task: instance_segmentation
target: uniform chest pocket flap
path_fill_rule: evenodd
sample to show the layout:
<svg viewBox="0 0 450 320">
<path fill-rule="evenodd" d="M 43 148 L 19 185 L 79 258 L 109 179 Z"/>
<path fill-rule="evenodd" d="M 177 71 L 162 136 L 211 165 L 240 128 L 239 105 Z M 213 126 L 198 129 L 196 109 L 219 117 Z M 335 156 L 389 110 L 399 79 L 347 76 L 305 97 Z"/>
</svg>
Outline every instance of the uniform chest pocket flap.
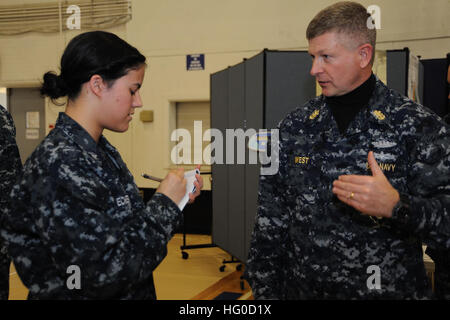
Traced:
<svg viewBox="0 0 450 320">
<path fill-rule="evenodd" d="M 96 177 L 90 177 L 88 176 L 77 179 L 74 179 L 65 184 L 64 184 L 63 188 L 67 190 L 70 195 L 78 200 L 83 203 L 87 203 L 90 207 L 95 208 L 101 210 L 105 209 L 108 201 L 109 188 L 101 181 Z"/>
<path fill-rule="evenodd" d="M 404 166 L 403 161 L 402 162 L 404 152 L 400 145 L 395 141 L 387 139 L 382 139 L 374 141 L 373 140 L 370 150 L 374 152 L 374 155 L 378 165 L 385 175 L 388 176 L 396 175 L 396 173 L 401 172 Z M 368 169 L 369 167 L 367 162 Z"/>
</svg>

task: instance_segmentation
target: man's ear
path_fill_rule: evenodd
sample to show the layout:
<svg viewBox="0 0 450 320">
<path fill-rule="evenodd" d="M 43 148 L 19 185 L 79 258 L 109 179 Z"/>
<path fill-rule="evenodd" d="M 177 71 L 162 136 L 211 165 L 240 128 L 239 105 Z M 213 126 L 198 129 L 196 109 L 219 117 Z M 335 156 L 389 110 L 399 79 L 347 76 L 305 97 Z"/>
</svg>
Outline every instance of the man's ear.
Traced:
<svg viewBox="0 0 450 320">
<path fill-rule="evenodd" d="M 360 57 L 360 67 L 363 68 L 367 67 L 371 62 L 372 56 L 374 52 L 373 51 L 373 46 L 367 43 L 362 45 L 358 48 L 358 52 Z"/>
<path fill-rule="evenodd" d="M 88 83 L 88 86 L 91 92 L 97 96 L 101 96 L 106 87 L 106 84 L 101 76 L 97 74 L 94 74 L 90 79 Z"/>
</svg>

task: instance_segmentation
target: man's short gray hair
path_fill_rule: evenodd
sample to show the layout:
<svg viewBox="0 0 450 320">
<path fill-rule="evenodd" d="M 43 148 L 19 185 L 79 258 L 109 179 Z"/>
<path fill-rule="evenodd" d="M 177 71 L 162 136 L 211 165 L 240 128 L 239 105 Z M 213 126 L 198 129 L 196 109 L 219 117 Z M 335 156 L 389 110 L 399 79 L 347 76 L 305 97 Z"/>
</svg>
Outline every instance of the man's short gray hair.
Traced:
<svg viewBox="0 0 450 320">
<path fill-rule="evenodd" d="M 368 28 L 368 19 L 372 19 L 366 8 L 359 3 L 348 1 L 342 1 L 334 4 L 320 11 L 309 24 L 306 33 L 307 40 L 310 40 L 327 32 L 336 32 L 348 36 L 355 41 L 355 47 L 367 43 L 369 43 L 373 48 L 373 53 L 371 61 L 371 65 L 373 62 L 375 53 L 376 35 L 376 28 Z"/>
</svg>

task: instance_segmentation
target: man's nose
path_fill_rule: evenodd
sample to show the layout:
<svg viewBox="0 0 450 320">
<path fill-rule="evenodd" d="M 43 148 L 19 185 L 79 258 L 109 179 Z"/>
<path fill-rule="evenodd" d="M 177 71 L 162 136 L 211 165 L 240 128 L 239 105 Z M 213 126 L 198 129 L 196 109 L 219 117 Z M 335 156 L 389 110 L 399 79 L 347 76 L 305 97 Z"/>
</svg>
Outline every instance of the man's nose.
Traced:
<svg viewBox="0 0 450 320">
<path fill-rule="evenodd" d="M 312 66 L 310 72 L 310 73 L 312 76 L 316 76 L 318 74 L 322 72 L 322 68 L 319 61 L 317 59 L 313 59 Z"/>
</svg>

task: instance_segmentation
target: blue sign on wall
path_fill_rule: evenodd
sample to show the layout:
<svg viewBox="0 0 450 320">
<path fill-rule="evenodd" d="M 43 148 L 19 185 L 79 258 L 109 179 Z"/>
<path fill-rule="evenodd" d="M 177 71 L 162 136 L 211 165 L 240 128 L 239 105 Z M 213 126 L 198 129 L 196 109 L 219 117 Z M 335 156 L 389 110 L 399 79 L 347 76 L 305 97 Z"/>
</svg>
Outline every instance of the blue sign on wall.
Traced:
<svg viewBox="0 0 450 320">
<path fill-rule="evenodd" d="M 186 67 L 188 71 L 199 70 L 204 70 L 205 68 L 205 59 L 204 54 L 192 54 L 186 56 Z"/>
</svg>

